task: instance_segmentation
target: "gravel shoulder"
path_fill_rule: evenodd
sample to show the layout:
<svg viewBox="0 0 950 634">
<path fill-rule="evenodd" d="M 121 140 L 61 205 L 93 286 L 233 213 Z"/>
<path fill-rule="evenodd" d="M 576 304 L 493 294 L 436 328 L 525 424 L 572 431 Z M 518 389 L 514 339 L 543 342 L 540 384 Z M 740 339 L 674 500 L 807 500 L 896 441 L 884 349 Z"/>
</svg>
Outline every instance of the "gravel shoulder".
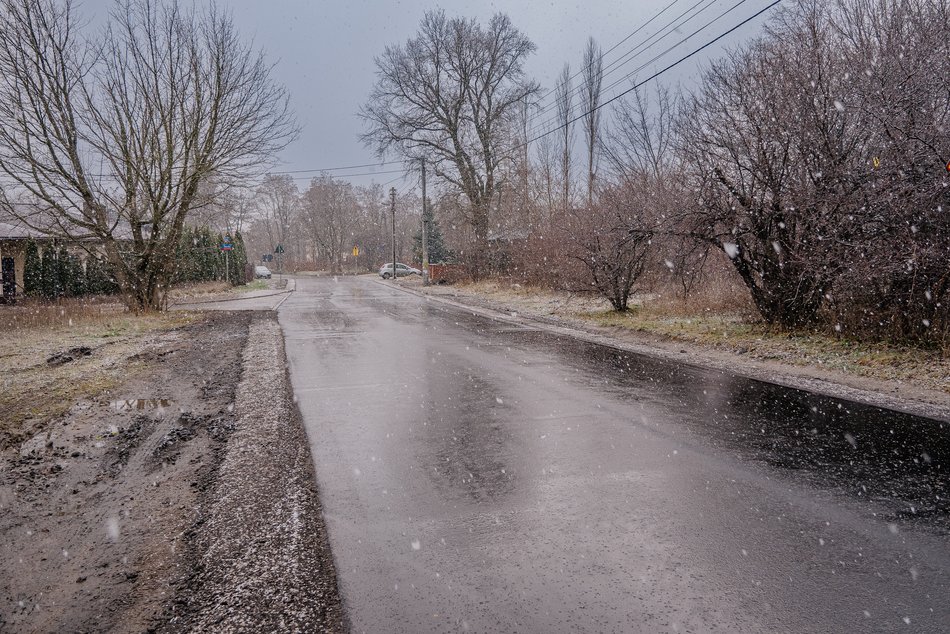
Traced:
<svg viewBox="0 0 950 634">
<path fill-rule="evenodd" d="M 590 318 L 591 306 L 583 301 L 567 307 L 563 297 L 518 291 L 489 292 L 472 285 L 433 286 L 423 287 L 419 278 L 400 279 L 396 286 L 405 291 L 425 295 L 433 299 L 513 322 L 543 328 L 565 335 L 623 349 L 627 351 L 725 371 L 750 378 L 942 420 L 950 421 L 950 377 L 945 359 L 937 369 L 926 359 L 918 364 L 925 379 L 892 379 L 860 375 L 813 363 L 793 363 L 759 357 L 742 346 L 711 346 L 683 337 L 675 337 L 614 325 Z M 392 286 L 393 282 L 376 282 Z"/>
<path fill-rule="evenodd" d="M 309 449 L 292 398 L 274 313 L 173 313 L 159 320 L 139 321 L 95 344 L 103 335 L 97 321 L 86 329 L 23 331 L 16 354 L 9 356 L 5 386 L 14 386 L 20 396 L 0 402 L 16 425 L 7 425 L 0 448 L 0 632 L 80 631 L 342 631 L 333 565 L 326 543 Z M 50 352 L 79 347 L 91 349 L 56 367 L 44 362 Z"/>
<path fill-rule="evenodd" d="M 199 522 L 191 554 L 195 559 L 195 574 L 180 591 L 180 604 L 166 631 L 216 632 L 266 631 L 297 632 L 343 632 L 342 611 L 336 587 L 336 577 L 317 494 L 312 457 L 290 388 L 282 335 L 273 316 L 256 318 L 252 324 L 243 357 L 245 372 L 236 392 L 235 431 L 229 436 L 215 482 Z"/>
</svg>

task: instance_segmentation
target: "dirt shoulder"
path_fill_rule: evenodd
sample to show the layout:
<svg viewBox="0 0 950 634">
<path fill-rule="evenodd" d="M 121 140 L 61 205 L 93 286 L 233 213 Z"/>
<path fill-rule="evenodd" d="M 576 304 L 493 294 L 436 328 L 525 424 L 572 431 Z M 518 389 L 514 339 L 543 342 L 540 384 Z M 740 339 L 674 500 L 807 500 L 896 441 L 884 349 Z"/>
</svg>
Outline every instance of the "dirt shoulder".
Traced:
<svg viewBox="0 0 950 634">
<path fill-rule="evenodd" d="M 634 352 L 719 369 L 743 376 L 930 417 L 950 420 L 950 360 L 934 352 L 878 345 L 870 345 L 822 336 L 790 335 L 747 324 L 737 318 L 713 316 L 685 317 L 632 312 L 626 315 L 612 315 L 603 302 L 595 298 L 542 291 L 496 282 L 489 283 L 423 287 L 420 280 L 413 278 L 399 281 L 398 287 L 470 308 L 487 311 L 513 321 L 531 324 Z"/>
<path fill-rule="evenodd" d="M 232 612 L 247 608 L 259 619 L 296 619 L 302 614 L 332 630 L 339 620 L 334 577 L 322 527 L 308 446 L 293 408 L 285 368 L 278 356 L 264 361 L 253 352 L 261 332 L 278 328 L 273 314 L 173 313 L 149 318 L 113 317 L 18 331 L 17 349 L 0 357 L 4 373 L 3 446 L 0 456 L 0 631 L 149 631 L 224 630 L 223 621 L 212 627 L 200 616 L 224 604 Z M 233 589 L 257 577 L 256 564 L 264 558 L 315 577 L 293 600 L 233 603 L 241 595 Z M 237 523 L 255 527 L 261 536 L 280 535 L 280 541 L 255 541 L 253 550 L 231 538 L 219 528 Z M 227 493 L 273 502 L 253 510 L 221 505 Z M 256 452 L 237 462 L 250 438 L 268 448 L 277 443 L 282 451 Z M 266 421 L 248 408 L 283 402 Z M 63 351 L 71 358 L 57 365 L 45 360 Z M 224 574 L 237 566 L 246 575 Z M 286 540 L 306 547 L 287 549 Z"/>
</svg>

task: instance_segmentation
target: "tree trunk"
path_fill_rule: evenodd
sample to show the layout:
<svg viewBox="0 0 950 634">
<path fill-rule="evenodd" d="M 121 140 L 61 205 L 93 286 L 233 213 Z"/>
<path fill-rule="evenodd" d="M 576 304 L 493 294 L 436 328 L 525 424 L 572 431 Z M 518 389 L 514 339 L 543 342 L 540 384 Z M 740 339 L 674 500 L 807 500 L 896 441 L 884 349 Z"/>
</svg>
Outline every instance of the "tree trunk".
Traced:
<svg viewBox="0 0 950 634">
<path fill-rule="evenodd" d="M 489 264 L 489 245 L 488 241 L 489 219 L 489 205 L 487 201 L 483 201 L 473 208 L 472 226 L 475 234 L 474 249 L 471 260 L 472 264 L 472 278 L 477 281 L 488 274 Z"/>
</svg>

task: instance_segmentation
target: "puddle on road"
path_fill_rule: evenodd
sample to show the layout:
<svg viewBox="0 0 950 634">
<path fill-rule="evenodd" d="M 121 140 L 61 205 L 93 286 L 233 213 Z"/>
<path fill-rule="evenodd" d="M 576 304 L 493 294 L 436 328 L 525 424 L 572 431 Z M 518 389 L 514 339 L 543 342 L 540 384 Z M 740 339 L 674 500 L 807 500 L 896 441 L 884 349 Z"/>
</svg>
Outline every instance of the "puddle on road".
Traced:
<svg viewBox="0 0 950 634">
<path fill-rule="evenodd" d="M 109 403 L 110 408 L 120 412 L 142 411 L 160 409 L 169 407 L 175 402 L 169 399 L 130 399 L 126 400 L 116 400 Z"/>
</svg>

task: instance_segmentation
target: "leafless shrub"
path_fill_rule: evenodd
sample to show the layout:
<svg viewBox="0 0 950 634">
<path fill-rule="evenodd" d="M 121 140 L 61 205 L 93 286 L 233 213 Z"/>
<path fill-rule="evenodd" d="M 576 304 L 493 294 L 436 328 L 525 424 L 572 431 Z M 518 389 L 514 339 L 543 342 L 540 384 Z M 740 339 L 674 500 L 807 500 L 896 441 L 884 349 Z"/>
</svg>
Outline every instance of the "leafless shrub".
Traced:
<svg viewBox="0 0 950 634">
<path fill-rule="evenodd" d="M 949 203 L 945 163 L 950 154 L 950 109 L 946 87 L 950 81 L 948 7 L 943 1 L 841 0 L 835 4 L 803 0 L 780 14 L 761 38 L 712 66 L 684 114 L 683 159 L 698 194 L 697 204 L 683 216 L 692 219 L 691 232 L 729 253 L 765 321 L 793 328 L 831 319 L 838 330 L 905 338 L 940 338 L 947 331 L 948 253 L 950 230 L 944 211 Z"/>
<path fill-rule="evenodd" d="M 649 261 L 650 247 L 656 224 L 645 187 L 637 187 L 632 184 L 603 188 L 597 203 L 588 209 L 573 211 L 569 216 L 567 227 L 571 236 L 569 256 L 584 264 L 589 272 L 592 286 L 609 301 L 616 311 L 627 311 L 630 297 L 639 290 L 637 285 L 641 280 Z"/>
</svg>

